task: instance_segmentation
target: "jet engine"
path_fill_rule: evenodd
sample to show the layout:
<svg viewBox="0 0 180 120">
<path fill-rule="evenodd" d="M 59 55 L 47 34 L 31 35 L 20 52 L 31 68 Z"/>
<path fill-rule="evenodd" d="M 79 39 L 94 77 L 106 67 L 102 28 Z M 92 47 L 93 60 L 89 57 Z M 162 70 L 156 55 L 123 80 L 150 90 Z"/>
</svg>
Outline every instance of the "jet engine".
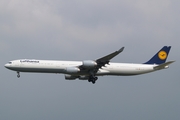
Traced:
<svg viewBox="0 0 180 120">
<path fill-rule="evenodd" d="M 89 76 L 79 76 L 79 80 L 88 80 L 89 78 Z"/>
<path fill-rule="evenodd" d="M 83 63 L 83 67 L 86 68 L 93 68 L 98 65 L 97 64 L 95 61 L 91 60 L 86 60 L 81 63 Z"/>
<path fill-rule="evenodd" d="M 65 77 L 66 80 L 75 80 L 77 77 L 78 76 L 74 76 L 66 74 Z"/>
<path fill-rule="evenodd" d="M 68 67 L 67 66 L 66 71 L 68 74 L 78 73 L 80 70 L 79 68 L 75 67 Z"/>
</svg>

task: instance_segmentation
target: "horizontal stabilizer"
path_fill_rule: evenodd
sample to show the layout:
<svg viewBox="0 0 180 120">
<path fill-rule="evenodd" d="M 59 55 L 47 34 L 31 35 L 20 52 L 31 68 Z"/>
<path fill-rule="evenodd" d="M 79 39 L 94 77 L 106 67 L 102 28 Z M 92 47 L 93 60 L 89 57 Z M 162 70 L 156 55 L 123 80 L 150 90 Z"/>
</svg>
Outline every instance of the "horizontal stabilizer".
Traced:
<svg viewBox="0 0 180 120">
<path fill-rule="evenodd" d="M 176 61 L 170 61 L 165 63 L 164 63 L 154 67 L 155 70 L 158 70 L 163 69 L 168 67 L 168 65 Z"/>
</svg>

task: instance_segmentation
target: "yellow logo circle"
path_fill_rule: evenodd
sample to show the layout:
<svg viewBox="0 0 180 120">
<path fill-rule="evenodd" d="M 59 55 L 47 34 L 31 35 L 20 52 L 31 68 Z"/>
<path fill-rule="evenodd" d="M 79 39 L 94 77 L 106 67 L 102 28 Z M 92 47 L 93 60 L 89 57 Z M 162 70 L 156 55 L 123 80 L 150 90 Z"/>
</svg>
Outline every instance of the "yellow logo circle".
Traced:
<svg viewBox="0 0 180 120">
<path fill-rule="evenodd" d="M 165 60 L 167 57 L 167 53 L 165 51 L 161 51 L 158 53 L 158 57 L 162 60 Z"/>
</svg>

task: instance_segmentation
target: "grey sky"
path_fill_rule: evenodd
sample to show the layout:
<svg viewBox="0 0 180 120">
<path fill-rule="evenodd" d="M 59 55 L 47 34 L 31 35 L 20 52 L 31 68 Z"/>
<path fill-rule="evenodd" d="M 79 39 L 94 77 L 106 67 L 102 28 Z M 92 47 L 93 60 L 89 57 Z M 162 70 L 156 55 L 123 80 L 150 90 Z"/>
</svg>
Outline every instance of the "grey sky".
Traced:
<svg viewBox="0 0 180 120">
<path fill-rule="evenodd" d="M 180 87 L 179 62 L 180 58 L 179 54 L 180 48 L 179 49 L 180 26 L 179 24 L 180 18 L 179 14 L 180 10 L 179 6 L 180 2 L 177 0 L 129 0 L 124 1 L 120 0 L 54 0 L 0 0 L 0 46 L 1 66 L 0 70 L 1 75 L 0 84 L 0 119 L 5 120 L 50 120 L 48 119 L 57 120 L 61 119 L 74 120 L 84 119 L 89 120 L 97 120 L 101 119 L 108 120 L 115 120 L 119 119 L 136 120 L 142 119 L 149 120 L 157 120 L 161 119 L 166 120 L 180 120 Z M 177 60 L 171 65 L 169 69 L 139 76 L 128 77 L 108 76 L 100 77 L 95 86 L 85 81 L 65 81 L 64 75 L 56 74 L 41 74 L 21 73 L 21 79 L 16 78 L 16 73 L 4 68 L 4 64 L 10 60 L 26 58 L 66 60 L 74 60 L 97 59 L 118 49 L 124 45 L 126 50 L 111 61 L 120 62 L 129 62 L 142 63 L 148 61 L 163 45 L 171 45 L 172 47 L 168 60 Z"/>
</svg>

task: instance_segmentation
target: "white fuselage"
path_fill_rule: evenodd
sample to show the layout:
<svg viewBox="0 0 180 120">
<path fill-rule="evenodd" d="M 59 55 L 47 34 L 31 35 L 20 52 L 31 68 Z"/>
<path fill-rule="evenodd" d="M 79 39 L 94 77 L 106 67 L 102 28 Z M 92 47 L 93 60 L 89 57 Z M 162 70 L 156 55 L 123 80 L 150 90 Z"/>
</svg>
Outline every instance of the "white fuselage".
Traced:
<svg viewBox="0 0 180 120">
<path fill-rule="evenodd" d="M 43 60 L 15 60 L 5 64 L 6 69 L 7 68 L 18 72 L 31 72 L 50 73 L 57 73 L 70 74 L 67 72 L 67 68 L 74 67 L 82 65 L 82 61 L 61 61 Z M 96 76 L 111 75 L 135 75 L 147 73 L 155 71 L 157 71 L 153 68 L 158 65 L 142 64 L 138 64 L 120 63 L 114 63 L 110 62 L 110 63 L 99 69 L 97 73 L 96 72 Z M 74 75 L 88 75 L 88 73 L 78 72 L 76 73 L 72 74 Z"/>
</svg>

